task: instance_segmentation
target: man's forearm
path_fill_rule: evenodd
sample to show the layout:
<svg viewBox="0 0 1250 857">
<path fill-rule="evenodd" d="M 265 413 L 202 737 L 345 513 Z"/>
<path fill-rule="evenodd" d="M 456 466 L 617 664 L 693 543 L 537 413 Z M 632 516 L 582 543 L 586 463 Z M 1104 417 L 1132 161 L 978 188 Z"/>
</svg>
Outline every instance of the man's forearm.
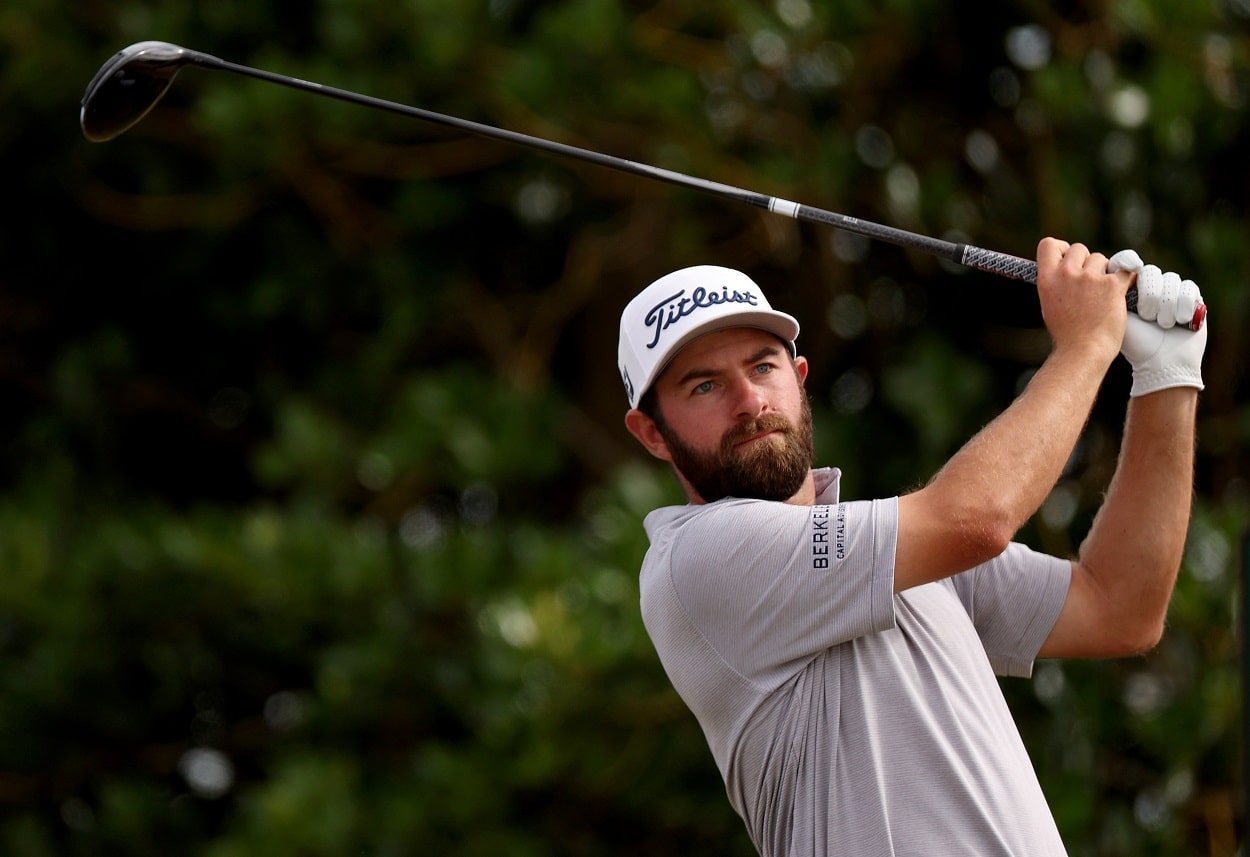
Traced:
<svg viewBox="0 0 1250 857">
<path fill-rule="evenodd" d="M 895 588 L 900 590 L 963 571 L 998 555 L 1040 506 L 1059 477 L 1086 422 L 1107 368 L 1120 350 L 1126 331 L 1125 294 L 1133 276 L 1125 272 L 1107 273 L 1107 259 L 1083 246 L 1048 237 L 1038 244 L 1038 294 L 1044 320 L 1054 344 L 1051 354 L 1013 404 L 965 445 L 923 490 L 899 498 Z"/>
<path fill-rule="evenodd" d="M 900 536 L 896 559 L 896 588 L 900 589 L 952 574 L 992 558 L 1003 550 L 1021 526 L 1036 512 L 1058 479 L 1087 420 L 1109 360 L 1100 355 L 1076 352 L 1053 355 L 1041 366 L 1023 393 L 1001 414 L 972 438 L 920 492 L 900 498 Z"/>
<path fill-rule="evenodd" d="M 1175 387 L 1130 400 L 1119 462 L 1103 504 L 1080 551 L 1080 564 L 1122 609 L 1125 621 L 1147 623 L 1157 632 L 1161 629 L 1183 553 L 1191 513 L 1197 389 Z"/>
<path fill-rule="evenodd" d="M 1020 397 L 955 455 L 935 480 L 953 483 L 947 488 L 954 494 L 967 493 L 967 501 L 998 520 L 1004 538 L 1010 538 L 1035 513 L 1056 483 L 1085 425 L 1106 368 L 1099 361 L 1082 358 L 1068 359 L 1056 354 L 1041 367 Z"/>
</svg>

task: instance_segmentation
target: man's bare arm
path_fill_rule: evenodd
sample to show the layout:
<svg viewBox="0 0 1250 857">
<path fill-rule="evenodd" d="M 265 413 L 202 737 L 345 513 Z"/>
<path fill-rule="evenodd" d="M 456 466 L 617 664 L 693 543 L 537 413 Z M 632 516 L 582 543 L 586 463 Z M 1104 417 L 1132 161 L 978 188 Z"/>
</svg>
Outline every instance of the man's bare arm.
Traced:
<svg viewBox="0 0 1250 857">
<path fill-rule="evenodd" d="M 1055 346 L 1021 395 L 1003 413 L 969 441 L 923 489 L 900 498 L 894 587 L 897 591 L 959 573 L 1001 553 L 1021 526 L 1036 512 L 1057 481 L 1086 422 L 1107 369 L 1120 350 L 1125 324 L 1124 295 L 1133 278 L 1129 273 L 1107 274 L 1107 258 L 1079 246 L 1048 238 L 1038 245 L 1038 287 L 1043 313 Z"/>
<path fill-rule="evenodd" d="M 1075 562 L 1069 594 L 1060 616 L 1039 657 L 1111 657 L 1137 653 L 1153 647 L 1162 635 L 1167 608 L 1181 562 L 1191 511 L 1197 389 L 1183 387 L 1164 390 L 1130 400 L 1119 464 L 1104 501 Z"/>
</svg>

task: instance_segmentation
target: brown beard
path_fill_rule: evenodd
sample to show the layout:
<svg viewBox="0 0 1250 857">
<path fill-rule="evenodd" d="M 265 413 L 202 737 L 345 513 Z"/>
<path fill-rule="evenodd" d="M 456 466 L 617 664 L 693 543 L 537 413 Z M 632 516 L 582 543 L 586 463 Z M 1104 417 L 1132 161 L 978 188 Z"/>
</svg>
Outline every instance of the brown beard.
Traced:
<svg viewBox="0 0 1250 857">
<path fill-rule="evenodd" d="M 701 452 L 682 441 L 658 413 L 656 423 L 671 453 L 673 465 L 707 504 L 728 497 L 783 501 L 789 499 L 800 489 L 812 465 L 813 453 L 813 434 L 810 404 L 803 390 L 801 415 L 797 426 L 781 414 L 769 414 L 737 425 L 726 432 L 717 451 Z M 754 444 L 743 451 L 735 450 L 736 445 L 763 432 L 780 431 L 783 443 L 779 446 L 770 440 Z"/>
</svg>

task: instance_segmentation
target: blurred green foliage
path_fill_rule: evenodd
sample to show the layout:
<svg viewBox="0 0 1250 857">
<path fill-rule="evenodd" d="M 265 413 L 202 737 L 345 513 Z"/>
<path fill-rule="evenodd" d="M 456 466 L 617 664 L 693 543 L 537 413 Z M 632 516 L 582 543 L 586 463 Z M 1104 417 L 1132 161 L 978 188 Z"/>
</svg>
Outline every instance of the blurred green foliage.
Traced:
<svg viewBox="0 0 1250 857">
<path fill-rule="evenodd" d="M 674 483 L 624 433 L 614 353 L 618 311 L 639 286 L 679 265 L 713 260 L 749 271 L 803 324 L 822 462 L 843 466 L 849 497 L 890 496 L 920 482 L 1010 400 L 1048 346 L 1029 288 L 688 192 L 249 80 L 189 68 L 143 124 L 106 146 L 85 142 L 76 124 L 78 100 L 101 62 L 128 43 L 159 38 L 252 65 L 1022 256 L 1050 233 L 1110 252 L 1125 246 L 1197 280 L 1212 308 L 1194 522 L 1166 636 L 1153 654 L 1113 663 L 1040 663 L 1033 680 L 1004 683 L 1072 855 L 1233 855 L 1243 835 L 1239 584 L 1249 501 L 1247 369 L 1250 19 L 1246 2 L 1003 3 L 530 0 L 280 3 L 15 0 L 0 10 L 0 135 L 11 215 L 0 237 L 0 696 L 0 850 L 7 854 L 550 855 L 752 853 L 693 720 L 671 690 L 639 624 L 636 580 L 647 510 L 680 499 Z M 1074 552 L 1114 463 L 1128 370 L 1118 365 L 1064 478 L 1023 538 L 1057 554 Z"/>
</svg>

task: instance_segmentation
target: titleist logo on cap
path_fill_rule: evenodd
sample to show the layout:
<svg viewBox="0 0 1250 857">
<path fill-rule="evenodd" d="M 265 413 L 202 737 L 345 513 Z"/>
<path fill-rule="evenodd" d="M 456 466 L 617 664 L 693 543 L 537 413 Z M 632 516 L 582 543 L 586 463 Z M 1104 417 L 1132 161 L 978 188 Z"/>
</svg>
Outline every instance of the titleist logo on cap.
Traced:
<svg viewBox="0 0 1250 857">
<path fill-rule="evenodd" d="M 759 300 L 754 293 L 723 289 L 719 292 L 709 291 L 702 287 L 697 287 L 691 293 L 690 297 L 685 297 L 685 288 L 662 300 L 649 310 L 644 317 L 644 325 L 649 329 L 654 328 L 654 334 L 646 347 L 650 349 L 656 347 L 664 331 L 683 318 L 688 316 L 700 309 L 731 303 L 742 303 L 754 307 L 759 306 Z"/>
</svg>

